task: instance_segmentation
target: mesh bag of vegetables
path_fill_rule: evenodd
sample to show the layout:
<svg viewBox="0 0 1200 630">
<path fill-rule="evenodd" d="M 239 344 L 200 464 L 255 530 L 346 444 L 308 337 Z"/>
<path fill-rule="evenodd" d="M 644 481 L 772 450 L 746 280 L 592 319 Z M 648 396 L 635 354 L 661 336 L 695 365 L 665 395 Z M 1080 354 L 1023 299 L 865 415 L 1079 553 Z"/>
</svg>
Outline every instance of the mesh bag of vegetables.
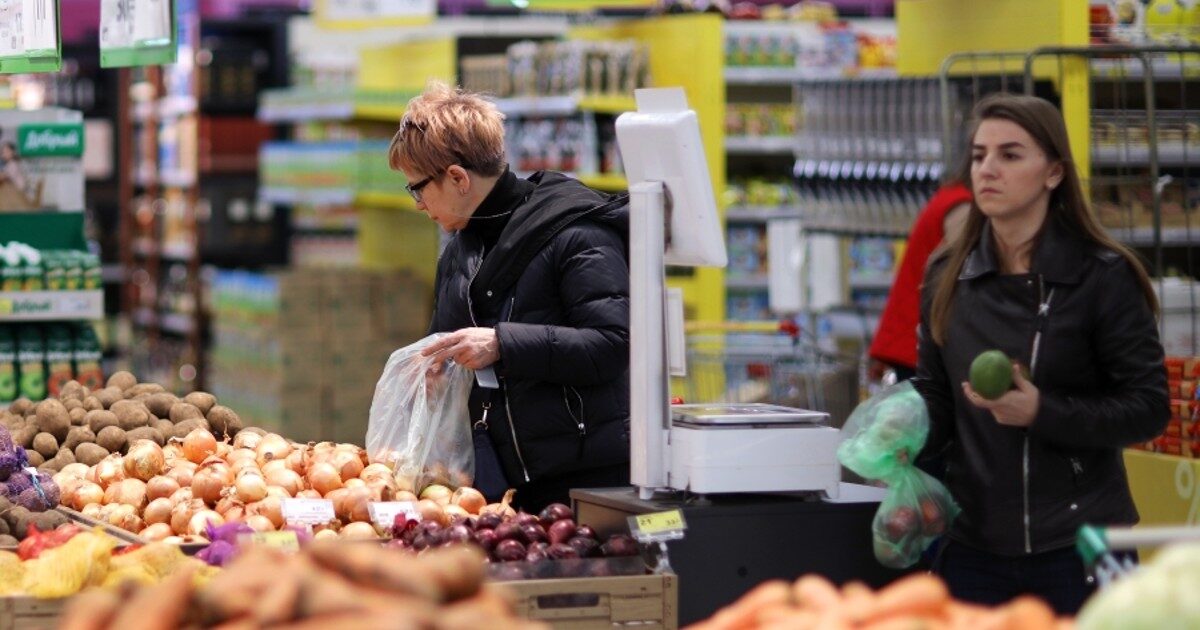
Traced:
<svg viewBox="0 0 1200 630">
<path fill-rule="evenodd" d="M 887 388 L 856 407 L 842 430 L 844 439 L 838 450 L 839 461 L 849 469 L 867 479 L 882 481 L 889 489 L 875 516 L 872 525 L 875 556 L 881 564 L 895 569 L 912 566 L 931 542 L 946 532 L 959 510 L 946 488 L 937 480 L 915 467 L 912 462 L 925 444 L 929 431 L 929 417 L 923 400 L 910 383 L 906 382 Z"/>
<path fill-rule="evenodd" d="M 396 351 L 391 355 L 377 384 L 370 411 L 365 447 L 372 461 L 384 463 L 392 467 L 402 488 L 417 491 L 431 483 L 459 486 L 470 485 L 474 474 L 474 450 L 468 410 L 468 401 L 473 379 L 473 371 L 448 360 L 438 373 L 431 372 L 435 360 L 421 355 L 422 350 L 444 335 L 439 333 L 429 336 Z"/>
</svg>

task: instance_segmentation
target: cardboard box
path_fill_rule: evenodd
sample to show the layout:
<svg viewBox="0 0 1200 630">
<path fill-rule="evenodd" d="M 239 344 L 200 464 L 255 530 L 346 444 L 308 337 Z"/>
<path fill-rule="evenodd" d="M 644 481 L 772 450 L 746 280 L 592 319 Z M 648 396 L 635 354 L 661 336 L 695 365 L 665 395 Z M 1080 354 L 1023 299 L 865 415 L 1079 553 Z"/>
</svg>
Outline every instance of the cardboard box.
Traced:
<svg viewBox="0 0 1200 630">
<path fill-rule="evenodd" d="M 655 629 L 674 630 L 678 627 L 678 588 L 677 577 L 673 575 L 642 575 L 632 576 L 585 578 L 567 578 L 543 580 L 521 580 L 490 583 L 488 588 L 502 589 L 513 595 L 517 614 L 525 618 L 546 623 L 555 628 L 568 628 L 574 630 L 607 630 L 618 627 L 634 627 L 647 630 Z"/>
</svg>

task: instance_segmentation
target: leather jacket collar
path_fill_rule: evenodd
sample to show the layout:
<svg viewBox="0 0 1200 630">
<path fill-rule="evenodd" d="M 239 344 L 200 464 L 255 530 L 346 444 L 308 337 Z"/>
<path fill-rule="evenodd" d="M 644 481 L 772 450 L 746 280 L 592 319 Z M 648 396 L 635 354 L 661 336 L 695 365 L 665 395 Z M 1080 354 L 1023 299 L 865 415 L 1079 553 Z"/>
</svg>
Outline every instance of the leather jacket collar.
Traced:
<svg viewBox="0 0 1200 630">
<path fill-rule="evenodd" d="M 1046 281 L 1063 284 L 1076 284 L 1080 282 L 1084 261 L 1093 247 L 1076 235 L 1061 221 L 1048 217 L 1036 244 L 1031 267 L 1031 273 L 1042 276 Z M 995 254 L 990 221 L 984 223 L 979 239 L 965 261 L 959 276 L 959 280 L 970 280 L 1000 271 Z"/>
</svg>

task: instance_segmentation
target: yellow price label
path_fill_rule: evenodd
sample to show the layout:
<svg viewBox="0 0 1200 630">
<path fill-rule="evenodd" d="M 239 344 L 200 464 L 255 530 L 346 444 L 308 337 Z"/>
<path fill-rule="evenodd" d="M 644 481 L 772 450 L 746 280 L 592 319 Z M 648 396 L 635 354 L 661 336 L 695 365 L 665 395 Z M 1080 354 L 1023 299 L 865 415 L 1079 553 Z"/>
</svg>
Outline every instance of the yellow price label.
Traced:
<svg viewBox="0 0 1200 630">
<path fill-rule="evenodd" d="M 11 315 L 14 310 L 14 301 L 11 299 L 4 298 L 6 299 L 0 299 L 0 315 Z"/>
<path fill-rule="evenodd" d="M 671 532 L 685 530 L 686 526 L 681 510 L 672 510 L 664 512 L 635 516 L 635 520 L 638 531 L 643 535 L 651 536 Z"/>
<path fill-rule="evenodd" d="M 273 531 L 271 532 L 256 532 L 250 536 L 251 543 L 255 545 L 260 545 L 288 551 L 299 551 L 299 543 L 297 535 L 294 531 Z"/>
</svg>

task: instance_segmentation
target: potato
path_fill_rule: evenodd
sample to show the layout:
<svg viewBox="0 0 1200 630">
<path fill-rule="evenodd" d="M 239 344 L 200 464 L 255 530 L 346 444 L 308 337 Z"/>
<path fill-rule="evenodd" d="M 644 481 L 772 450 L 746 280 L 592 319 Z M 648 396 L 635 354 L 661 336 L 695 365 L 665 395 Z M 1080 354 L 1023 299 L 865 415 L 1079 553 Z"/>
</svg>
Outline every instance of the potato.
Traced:
<svg viewBox="0 0 1200 630">
<path fill-rule="evenodd" d="M 87 411 L 101 410 L 105 408 L 99 399 L 94 395 L 90 395 L 83 400 L 83 408 Z"/>
<path fill-rule="evenodd" d="M 86 424 L 94 434 L 99 434 L 100 431 L 109 426 L 116 426 L 119 424 L 117 416 L 113 412 L 105 410 L 89 411 L 85 418 Z"/>
<path fill-rule="evenodd" d="M 28 424 L 12 432 L 12 437 L 14 445 L 19 445 L 27 449 L 32 448 L 32 444 L 35 437 L 39 432 L 36 423 L 32 424 Z"/>
<path fill-rule="evenodd" d="M 212 408 L 217 404 L 217 400 L 215 396 L 209 393 L 201 391 L 197 391 L 186 395 L 182 400 L 197 407 L 203 414 L 207 415 Z"/>
<path fill-rule="evenodd" d="M 38 531 L 52 531 L 60 525 L 65 523 L 65 516 L 55 510 L 48 510 L 43 512 L 35 512 L 30 515 L 29 521 L 37 527 Z"/>
<path fill-rule="evenodd" d="M 114 387 L 109 387 L 95 393 L 95 397 L 99 400 L 105 409 L 109 408 L 116 402 L 124 399 L 124 395 L 121 389 Z"/>
<path fill-rule="evenodd" d="M 79 426 L 72 428 L 62 446 L 73 451 L 78 445 L 86 442 L 95 443 L 96 436 L 90 428 L 86 426 Z"/>
<path fill-rule="evenodd" d="M 126 436 L 128 444 L 133 444 L 140 439 L 145 439 L 153 441 L 160 446 L 164 445 L 165 441 L 164 435 L 157 429 L 150 427 L 141 427 L 127 432 Z"/>
<path fill-rule="evenodd" d="M 69 411 L 76 409 L 82 409 L 83 405 L 81 400 L 77 399 L 70 398 L 62 401 L 65 408 Z"/>
<path fill-rule="evenodd" d="M 200 418 L 193 418 L 180 423 L 175 424 L 169 437 L 182 439 L 186 437 L 188 433 L 197 428 L 209 429 L 209 425 L 206 419 Z"/>
<path fill-rule="evenodd" d="M 58 396 L 59 400 L 65 403 L 69 400 L 81 401 L 88 394 L 88 390 L 81 384 L 78 381 L 72 380 L 63 385 Z"/>
<path fill-rule="evenodd" d="M 36 435 L 33 441 L 33 449 L 47 458 L 51 458 L 55 456 L 59 449 L 57 440 L 54 436 L 47 432 L 43 432 Z"/>
<path fill-rule="evenodd" d="M 41 454 L 34 450 L 26 450 L 29 465 L 35 468 L 45 463 L 45 458 Z"/>
<path fill-rule="evenodd" d="M 73 453 L 73 449 L 64 448 L 61 448 L 55 458 L 59 459 L 64 460 L 64 465 L 76 463 L 76 460 Z"/>
<path fill-rule="evenodd" d="M 70 417 L 72 426 L 83 426 L 87 411 L 81 406 L 69 410 L 69 417 Z"/>
<path fill-rule="evenodd" d="M 132 398 L 144 394 L 152 394 L 165 392 L 165 388 L 161 385 L 154 383 L 145 383 L 135 385 L 125 390 L 125 398 Z"/>
<path fill-rule="evenodd" d="M 167 419 L 158 419 L 160 420 L 153 421 L 150 426 L 160 432 L 163 436 L 167 437 L 172 436 L 175 425 L 174 423 Z"/>
<path fill-rule="evenodd" d="M 111 453 L 121 452 L 127 443 L 127 439 L 125 431 L 116 426 L 109 426 L 97 433 L 96 443 Z"/>
<path fill-rule="evenodd" d="M 118 420 L 118 425 L 126 431 L 145 426 L 149 423 L 150 413 L 143 403 L 125 400 L 127 401 L 119 401 L 113 405 L 110 411 L 115 414 Z"/>
<path fill-rule="evenodd" d="M 126 371 L 119 371 L 110 376 L 106 384 L 108 388 L 115 387 L 123 391 L 137 385 L 137 380 L 134 375 Z"/>
<path fill-rule="evenodd" d="M 171 406 L 177 403 L 180 400 L 173 394 L 165 392 L 160 392 L 148 396 L 145 404 L 151 413 L 159 418 L 164 418 L 168 417 Z"/>
<path fill-rule="evenodd" d="M 95 443 L 88 442 L 84 442 L 75 447 L 74 454 L 77 461 L 89 466 L 93 466 L 97 464 L 105 458 L 109 456 L 109 451 Z"/>
<path fill-rule="evenodd" d="M 27 398 L 21 397 L 12 402 L 9 406 L 9 410 L 12 414 L 19 415 L 24 415 L 29 410 L 33 408 L 33 403 Z"/>
<path fill-rule="evenodd" d="M 212 428 L 212 432 L 219 437 L 223 435 L 231 437 L 237 434 L 243 427 L 239 416 L 230 408 L 220 405 L 216 405 L 207 413 L 207 418 Z"/>
<path fill-rule="evenodd" d="M 169 417 L 171 421 L 177 424 L 190 419 L 203 418 L 206 416 L 195 406 L 185 402 L 179 402 L 171 407 Z"/>
<path fill-rule="evenodd" d="M 0 534 L 0 547 L 16 547 L 20 542 L 14 537 L 10 535 L 6 534 Z"/>
<path fill-rule="evenodd" d="M 0 536 L 8 535 L 12 532 L 6 520 L 0 518 Z M 8 505 L 11 507 L 11 504 Z"/>
<path fill-rule="evenodd" d="M 71 425 L 69 414 L 61 402 L 54 399 L 47 399 L 37 404 L 36 413 L 39 428 L 44 432 L 49 433 L 59 440 L 65 439 Z"/>
</svg>

